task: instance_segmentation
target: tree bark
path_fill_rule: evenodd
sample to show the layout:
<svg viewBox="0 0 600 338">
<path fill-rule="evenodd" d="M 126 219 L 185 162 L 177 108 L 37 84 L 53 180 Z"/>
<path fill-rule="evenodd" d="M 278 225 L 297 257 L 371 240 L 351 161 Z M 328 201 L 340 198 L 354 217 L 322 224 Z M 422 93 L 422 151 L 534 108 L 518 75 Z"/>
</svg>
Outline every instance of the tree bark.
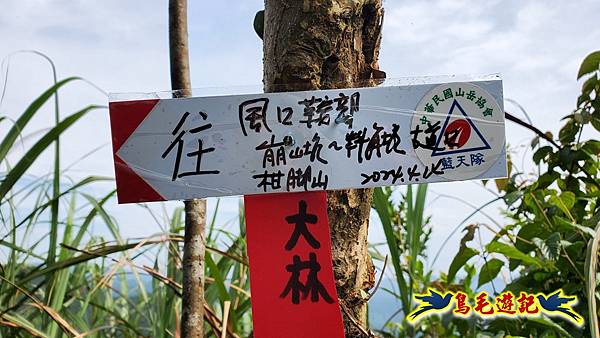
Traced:
<svg viewBox="0 0 600 338">
<path fill-rule="evenodd" d="M 374 79 L 386 76 L 377 67 L 383 17 L 382 0 L 265 0 L 264 29 L 264 84 L 266 92 L 368 86 L 374 84 Z M 368 252 L 367 234 L 372 192 L 371 188 L 328 192 L 328 211 L 331 231 L 333 263 L 338 295 L 343 312 L 346 337 L 365 337 L 352 319 L 365 326 L 367 322 L 366 292 L 374 285 L 374 268 Z"/>
<path fill-rule="evenodd" d="M 204 308 L 204 269 L 205 239 L 204 235 L 206 214 L 206 201 L 202 199 L 185 201 L 185 223 L 183 263 L 181 338 L 203 338 Z M 191 86 L 189 64 L 188 35 L 187 22 L 187 0 L 169 0 L 169 42 L 170 54 L 171 86 L 174 91 L 173 96 L 178 97 L 191 96 Z"/>
</svg>

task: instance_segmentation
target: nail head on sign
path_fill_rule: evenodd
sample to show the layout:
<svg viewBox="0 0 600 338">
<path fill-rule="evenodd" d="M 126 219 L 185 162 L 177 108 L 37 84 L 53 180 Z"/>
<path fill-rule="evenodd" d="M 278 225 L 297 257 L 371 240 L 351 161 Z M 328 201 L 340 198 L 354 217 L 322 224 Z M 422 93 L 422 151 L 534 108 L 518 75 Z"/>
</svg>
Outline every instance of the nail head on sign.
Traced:
<svg viewBox="0 0 600 338">
<path fill-rule="evenodd" d="M 290 135 L 285 135 L 283 139 L 283 142 L 285 146 L 291 146 L 295 144 L 295 142 L 294 138 Z"/>
</svg>

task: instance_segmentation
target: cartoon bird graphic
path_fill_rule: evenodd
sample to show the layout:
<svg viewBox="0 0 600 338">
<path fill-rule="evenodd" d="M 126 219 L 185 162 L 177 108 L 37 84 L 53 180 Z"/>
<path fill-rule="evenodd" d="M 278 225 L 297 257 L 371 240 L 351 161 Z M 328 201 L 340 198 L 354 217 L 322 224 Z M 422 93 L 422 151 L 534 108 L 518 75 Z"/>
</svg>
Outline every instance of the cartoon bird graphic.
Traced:
<svg viewBox="0 0 600 338">
<path fill-rule="evenodd" d="M 439 311 L 445 309 L 450 303 L 452 299 L 453 295 L 451 292 L 449 292 L 442 296 L 442 294 L 432 289 L 428 289 L 429 294 L 415 295 L 415 299 L 419 300 L 421 303 L 419 307 L 409 315 L 409 319 L 413 321 L 418 317 L 423 314 L 429 311 L 437 310 Z"/>
<path fill-rule="evenodd" d="M 576 296 L 569 297 L 565 297 L 561 289 L 547 296 L 547 297 L 541 294 L 537 295 L 537 298 L 540 304 L 543 309 L 549 312 L 559 312 L 573 319 L 574 323 L 582 323 L 582 317 L 573 311 L 573 309 L 567 304 L 578 301 Z"/>
</svg>

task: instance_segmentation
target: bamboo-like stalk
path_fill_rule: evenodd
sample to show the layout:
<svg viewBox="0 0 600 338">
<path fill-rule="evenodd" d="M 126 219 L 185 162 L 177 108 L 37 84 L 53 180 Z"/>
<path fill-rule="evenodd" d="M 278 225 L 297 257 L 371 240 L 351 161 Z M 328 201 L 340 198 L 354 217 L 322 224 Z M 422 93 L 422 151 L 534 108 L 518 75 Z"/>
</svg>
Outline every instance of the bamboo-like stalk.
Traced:
<svg viewBox="0 0 600 338">
<path fill-rule="evenodd" d="M 600 222 L 595 229 L 595 236 L 589 241 L 585 265 L 586 269 L 586 284 L 588 304 L 590 332 L 592 338 L 600 338 L 600 329 L 599 320 L 597 315 L 596 288 L 596 278 L 598 262 L 598 256 L 600 248 Z"/>
<path fill-rule="evenodd" d="M 194 199 L 185 202 L 185 228 L 183 262 L 183 284 L 182 307 L 181 334 L 182 338 L 199 338 L 203 336 L 204 298 L 204 261 L 205 243 L 204 230 L 205 226 L 206 206 L 205 200 Z M 170 55 L 171 85 L 173 90 L 178 91 L 176 96 L 191 96 L 191 85 L 189 67 L 188 32 L 187 27 L 187 0 L 169 0 L 169 39 Z"/>
</svg>

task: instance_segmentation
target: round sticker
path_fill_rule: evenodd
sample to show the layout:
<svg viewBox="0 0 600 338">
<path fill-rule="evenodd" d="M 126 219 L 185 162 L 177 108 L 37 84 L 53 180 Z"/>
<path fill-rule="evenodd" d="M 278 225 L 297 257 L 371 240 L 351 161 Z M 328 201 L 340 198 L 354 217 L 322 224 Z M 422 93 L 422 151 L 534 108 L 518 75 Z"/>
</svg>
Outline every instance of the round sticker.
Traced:
<svg viewBox="0 0 600 338">
<path fill-rule="evenodd" d="M 440 176 L 452 180 L 471 179 L 485 173 L 497 160 L 504 152 L 504 146 L 505 142 L 503 125 L 504 113 L 500 106 L 493 96 L 480 87 L 469 83 L 452 83 L 438 86 L 427 93 L 418 104 L 411 122 L 411 132 L 413 147 L 419 160 L 426 166 L 437 166 L 437 171 L 444 171 Z"/>
</svg>

